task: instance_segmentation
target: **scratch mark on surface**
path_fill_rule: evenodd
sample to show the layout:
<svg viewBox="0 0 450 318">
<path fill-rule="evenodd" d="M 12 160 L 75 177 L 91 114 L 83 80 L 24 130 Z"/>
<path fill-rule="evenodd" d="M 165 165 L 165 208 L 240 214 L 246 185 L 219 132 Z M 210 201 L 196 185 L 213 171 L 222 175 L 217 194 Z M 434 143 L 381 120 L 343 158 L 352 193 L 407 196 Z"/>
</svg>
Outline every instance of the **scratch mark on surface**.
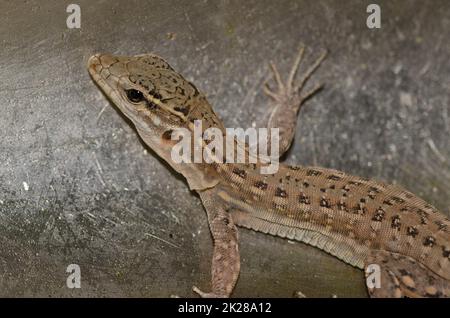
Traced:
<svg viewBox="0 0 450 318">
<path fill-rule="evenodd" d="M 446 162 L 446 159 L 437 148 L 434 142 L 431 138 L 428 138 L 427 140 L 427 144 L 428 144 L 430 148 L 437 157 L 442 163 Z"/>
<path fill-rule="evenodd" d="M 99 162 L 95 152 L 93 153 L 97 169 L 96 168 L 96 172 L 99 178 L 99 180 L 105 188 L 106 186 L 106 184 L 102 176 L 103 172 L 102 168 Z"/>
<path fill-rule="evenodd" d="M 130 210 L 129 208 L 125 207 L 125 211 L 126 211 L 134 216 L 136 216 L 136 213 Z"/>
<path fill-rule="evenodd" d="M 105 110 L 109 105 L 105 105 L 100 111 L 96 119 L 97 123 L 98 122 L 101 116 Z"/>
<path fill-rule="evenodd" d="M 422 76 L 426 74 L 430 68 L 430 64 L 428 61 L 422 68 L 419 72 L 419 76 Z"/>
<path fill-rule="evenodd" d="M 187 13 L 188 12 L 185 12 L 185 16 L 189 30 L 193 33 L 195 34 L 195 33 L 192 27 L 190 19 Z"/>
<path fill-rule="evenodd" d="M 86 216 L 87 215 L 93 219 L 96 219 L 96 216 L 89 212 L 86 212 Z"/>
<path fill-rule="evenodd" d="M 10 91 L 11 92 L 15 92 L 23 90 L 32 90 L 41 89 L 49 87 L 49 85 L 40 85 L 36 86 L 31 86 L 13 87 L 6 87 L 0 88 L 0 92 L 6 91 L 6 92 Z"/>
<path fill-rule="evenodd" d="M 449 127 L 450 127 L 449 122 L 448 110 L 447 107 L 443 107 L 442 116 L 444 120 L 445 128 L 446 131 L 449 131 L 450 130 Z"/>
<path fill-rule="evenodd" d="M 161 238 L 159 237 L 149 233 L 145 233 L 146 236 L 149 236 L 156 239 L 161 241 L 171 246 L 176 248 L 180 248 L 181 247 L 177 245 Z"/>
<path fill-rule="evenodd" d="M 213 41 L 209 41 L 207 42 L 201 46 L 197 48 L 196 47 L 196 51 L 204 50 L 205 49 L 212 44 L 213 44 Z"/>
</svg>

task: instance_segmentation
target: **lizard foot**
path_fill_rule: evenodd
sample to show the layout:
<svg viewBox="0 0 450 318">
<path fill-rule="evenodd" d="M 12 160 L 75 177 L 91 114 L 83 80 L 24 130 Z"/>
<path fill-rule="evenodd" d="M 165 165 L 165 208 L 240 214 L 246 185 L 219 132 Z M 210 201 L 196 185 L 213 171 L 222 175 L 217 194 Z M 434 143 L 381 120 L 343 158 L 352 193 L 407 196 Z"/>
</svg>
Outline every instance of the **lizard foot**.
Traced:
<svg viewBox="0 0 450 318">
<path fill-rule="evenodd" d="M 298 100 L 299 103 L 311 96 L 321 88 L 322 84 L 316 85 L 311 89 L 301 96 L 300 91 L 306 82 L 312 74 L 320 65 L 326 56 L 327 53 L 325 49 L 320 56 L 316 60 L 302 76 L 298 84 L 294 86 L 294 81 L 301 62 L 304 54 L 304 47 L 301 46 L 288 77 L 286 83 L 284 83 L 275 64 L 271 62 L 270 65 L 272 75 L 278 87 L 276 91 L 272 90 L 268 84 L 268 79 L 264 85 L 264 93 L 279 103 L 283 103 L 294 98 Z"/>
<path fill-rule="evenodd" d="M 226 298 L 226 296 L 217 295 L 217 294 L 210 292 L 211 293 L 206 293 L 200 290 L 198 287 L 194 286 L 193 287 L 193 291 L 198 294 L 201 298 Z"/>
<path fill-rule="evenodd" d="M 296 291 L 293 293 L 293 297 L 296 298 L 307 298 L 307 296 L 300 291 Z"/>
</svg>

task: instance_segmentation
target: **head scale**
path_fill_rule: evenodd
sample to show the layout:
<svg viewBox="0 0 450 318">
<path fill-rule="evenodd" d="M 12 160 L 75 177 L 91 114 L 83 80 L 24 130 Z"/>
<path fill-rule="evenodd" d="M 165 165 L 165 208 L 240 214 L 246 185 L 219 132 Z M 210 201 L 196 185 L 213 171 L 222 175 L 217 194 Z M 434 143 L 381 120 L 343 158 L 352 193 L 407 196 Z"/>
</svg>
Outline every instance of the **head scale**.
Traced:
<svg viewBox="0 0 450 318">
<path fill-rule="evenodd" d="M 133 122 L 143 140 L 162 157 L 171 164 L 170 155 L 171 146 L 176 142 L 171 140 L 170 132 L 178 128 L 186 128 L 192 130 L 194 120 L 198 119 L 202 120 L 204 130 L 212 126 L 223 129 L 222 125 L 203 95 L 197 89 L 194 85 L 185 79 L 178 73 L 163 59 L 153 54 L 138 55 L 130 57 L 105 54 L 96 54 L 89 59 L 88 64 L 89 72 L 96 83 L 118 108 L 126 116 Z M 200 167 L 186 165 L 182 167 L 176 166 L 175 169 L 186 176 L 192 188 L 203 188 L 208 183 L 203 180 L 189 180 L 187 174 L 192 174 L 192 169 L 200 169 Z"/>
<path fill-rule="evenodd" d="M 113 101 L 118 108 L 138 126 L 145 124 L 159 123 L 164 126 L 181 125 L 187 121 L 189 114 L 201 97 L 197 89 L 171 68 L 168 63 L 158 56 L 150 54 L 128 57 L 97 54 L 89 59 L 89 72 L 100 87 Z"/>
</svg>

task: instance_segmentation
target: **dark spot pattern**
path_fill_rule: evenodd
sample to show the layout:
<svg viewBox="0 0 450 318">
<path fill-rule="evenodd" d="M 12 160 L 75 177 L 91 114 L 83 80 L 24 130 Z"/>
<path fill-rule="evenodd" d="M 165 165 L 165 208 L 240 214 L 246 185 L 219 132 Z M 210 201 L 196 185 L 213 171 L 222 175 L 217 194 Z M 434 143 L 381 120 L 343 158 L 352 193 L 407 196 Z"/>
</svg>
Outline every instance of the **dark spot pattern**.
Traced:
<svg viewBox="0 0 450 318">
<path fill-rule="evenodd" d="M 162 100 L 162 96 L 157 92 L 153 91 L 150 91 L 150 95 L 151 95 L 158 100 Z"/>
<path fill-rule="evenodd" d="M 187 107 L 174 107 L 174 110 L 181 113 L 185 116 L 187 116 L 189 112 L 189 107 L 185 106 Z"/>
<path fill-rule="evenodd" d="M 348 210 L 345 202 L 342 201 L 338 203 L 338 209 L 343 211 L 348 212 Z"/>
<path fill-rule="evenodd" d="M 428 216 L 429 214 L 425 211 L 421 209 L 419 209 L 415 212 L 420 216 L 421 222 L 421 224 L 426 225 L 428 222 Z"/>
<path fill-rule="evenodd" d="M 371 188 L 370 186 L 368 193 L 368 197 L 373 200 L 375 199 L 376 195 L 380 193 L 381 191 L 377 188 L 372 186 Z"/>
<path fill-rule="evenodd" d="M 196 86 L 191 83 L 190 83 L 193 89 L 194 89 L 194 93 L 193 97 L 195 97 L 199 95 L 200 94 Z"/>
<path fill-rule="evenodd" d="M 449 258 L 450 261 L 450 247 L 447 247 L 443 246 L 442 248 L 443 254 L 442 254 L 444 258 Z"/>
<path fill-rule="evenodd" d="M 155 110 L 159 108 L 159 106 L 155 103 L 150 101 L 146 101 L 146 103 L 145 104 L 147 109 L 151 110 Z"/>
<path fill-rule="evenodd" d="M 444 222 L 438 221 L 433 222 L 437 225 L 439 230 L 441 231 L 447 228 L 447 226 Z"/>
<path fill-rule="evenodd" d="M 401 276 L 410 276 L 409 272 L 404 269 L 399 269 L 399 274 L 400 272 Z"/>
<path fill-rule="evenodd" d="M 305 194 L 301 193 L 300 192 L 299 198 L 299 202 L 303 204 L 309 205 L 311 203 L 309 197 L 308 198 Z"/>
<path fill-rule="evenodd" d="M 259 189 L 264 190 L 266 190 L 268 188 L 268 184 L 262 181 L 258 181 L 254 183 L 254 186 Z"/>
<path fill-rule="evenodd" d="M 373 217 L 372 216 L 372 221 L 381 222 L 383 219 L 385 215 L 385 212 L 382 208 L 378 208 L 375 213 Z"/>
<path fill-rule="evenodd" d="M 354 207 L 354 210 L 353 208 L 355 214 L 363 215 L 366 214 L 367 210 L 367 209 L 363 204 L 359 203 L 358 205 Z"/>
<path fill-rule="evenodd" d="M 391 227 L 395 229 L 400 230 L 401 225 L 400 216 L 398 215 L 396 215 L 392 217 L 391 222 Z"/>
<path fill-rule="evenodd" d="M 322 174 L 320 171 L 310 169 L 310 170 L 307 171 L 306 175 L 309 176 L 318 176 Z"/>
<path fill-rule="evenodd" d="M 320 201 L 320 206 L 322 207 L 331 208 L 331 204 L 330 201 L 325 198 L 322 198 Z"/>
<path fill-rule="evenodd" d="M 275 192 L 275 196 L 285 198 L 287 197 L 287 195 L 286 191 L 278 187 Z"/>
<path fill-rule="evenodd" d="M 438 213 L 438 210 L 429 204 L 427 204 L 423 207 L 428 210 L 429 210 L 433 213 Z"/>
<path fill-rule="evenodd" d="M 176 88 L 176 92 L 177 94 L 182 96 L 186 96 L 186 92 L 184 88 L 177 86 Z"/>
<path fill-rule="evenodd" d="M 424 239 L 423 244 L 425 246 L 432 247 L 436 243 L 436 239 L 432 236 L 428 236 Z"/>
<path fill-rule="evenodd" d="M 399 204 L 401 204 L 405 203 L 405 200 L 401 198 L 394 196 L 390 198 L 390 200 L 395 202 Z"/>
<path fill-rule="evenodd" d="M 287 205 L 283 204 L 281 204 L 273 203 L 272 205 L 273 209 L 281 211 L 285 211 L 287 209 Z"/>
<path fill-rule="evenodd" d="M 340 176 L 335 175 L 331 175 L 327 178 L 330 180 L 338 181 L 342 179 Z"/>
<path fill-rule="evenodd" d="M 245 179 L 247 175 L 246 171 L 238 168 L 234 168 L 233 171 L 233 173 L 244 179 Z"/>
<path fill-rule="evenodd" d="M 428 213 L 425 211 L 421 209 L 417 209 L 417 213 L 419 216 L 427 218 L 428 217 Z"/>
<path fill-rule="evenodd" d="M 370 192 L 375 192 L 373 193 L 379 194 L 381 192 L 378 188 L 371 186 L 369 189 Z"/>
<path fill-rule="evenodd" d="M 419 231 L 413 226 L 409 226 L 407 229 L 407 235 L 412 236 L 414 239 L 419 233 Z"/>
<path fill-rule="evenodd" d="M 343 190 L 347 192 L 351 191 L 350 190 L 350 188 L 347 184 L 343 186 L 342 189 Z"/>
</svg>

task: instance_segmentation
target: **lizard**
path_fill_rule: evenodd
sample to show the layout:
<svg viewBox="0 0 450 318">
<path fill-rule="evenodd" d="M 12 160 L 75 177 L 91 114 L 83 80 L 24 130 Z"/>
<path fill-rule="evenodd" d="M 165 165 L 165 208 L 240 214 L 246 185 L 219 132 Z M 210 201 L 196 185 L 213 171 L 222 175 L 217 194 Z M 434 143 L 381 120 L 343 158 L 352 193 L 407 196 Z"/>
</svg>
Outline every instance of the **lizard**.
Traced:
<svg viewBox="0 0 450 318">
<path fill-rule="evenodd" d="M 450 297 L 450 221 L 432 205 L 399 186 L 355 176 L 337 170 L 318 167 L 280 165 L 276 173 L 262 175 L 258 169 L 264 163 L 204 163 L 175 163 L 170 154 L 175 142 L 172 137 L 174 130 L 184 128 L 193 131 L 195 120 L 202 120 L 204 130 L 213 126 L 224 132 L 224 126 L 203 93 L 176 71 L 162 58 L 154 54 L 127 56 L 107 54 L 95 54 L 88 59 L 88 71 L 99 88 L 132 123 L 141 139 L 177 172 L 184 176 L 190 189 L 198 194 L 205 209 L 213 241 L 213 252 L 211 270 L 211 289 L 208 293 L 194 286 L 192 290 L 202 297 L 230 297 L 237 282 L 240 270 L 240 261 L 237 226 L 314 246 L 355 267 L 365 270 L 367 278 L 371 263 L 379 266 L 380 286 L 366 284 L 370 297 Z M 275 64 L 270 62 L 270 79 L 277 85 L 274 89 L 266 82 L 262 90 L 272 100 L 267 128 L 279 127 L 279 157 L 283 156 L 292 144 L 299 111 L 306 100 L 322 87 L 318 85 L 304 93 L 305 84 L 324 59 L 326 51 L 297 79 L 304 52 L 303 45 L 295 58 L 287 79 L 283 80 Z M 201 147 L 205 147 L 205 141 L 199 141 Z"/>
</svg>

